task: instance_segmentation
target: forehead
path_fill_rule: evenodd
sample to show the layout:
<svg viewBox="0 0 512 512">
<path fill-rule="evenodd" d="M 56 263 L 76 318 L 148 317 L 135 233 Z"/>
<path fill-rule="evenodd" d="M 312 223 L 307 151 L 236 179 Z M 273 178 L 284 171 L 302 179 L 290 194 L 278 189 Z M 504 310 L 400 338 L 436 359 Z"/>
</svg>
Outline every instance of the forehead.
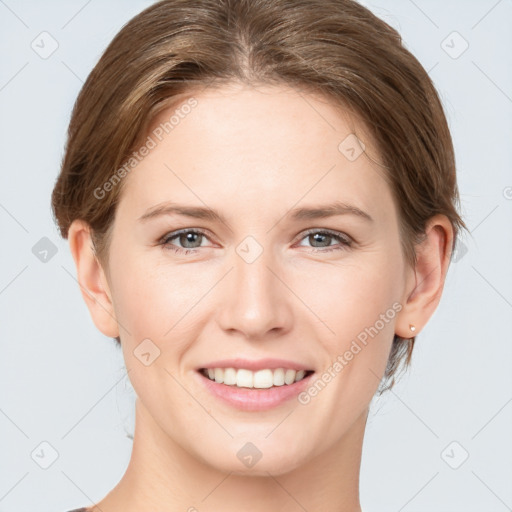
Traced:
<svg viewBox="0 0 512 512">
<path fill-rule="evenodd" d="M 388 207 L 393 206 L 388 186 L 377 163 L 379 159 L 368 133 L 355 117 L 324 97 L 283 86 L 248 87 L 235 84 L 184 95 L 163 111 L 152 121 L 148 134 L 155 144 L 126 179 L 124 194 L 133 209 L 142 215 L 143 209 L 170 199 L 220 209 L 229 205 L 243 207 L 251 204 L 259 208 L 289 208 L 303 199 L 310 202 L 346 200 L 364 209 L 375 209 L 378 201 Z M 360 140 L 366 152 L 361 152 Z"/>
</svg>

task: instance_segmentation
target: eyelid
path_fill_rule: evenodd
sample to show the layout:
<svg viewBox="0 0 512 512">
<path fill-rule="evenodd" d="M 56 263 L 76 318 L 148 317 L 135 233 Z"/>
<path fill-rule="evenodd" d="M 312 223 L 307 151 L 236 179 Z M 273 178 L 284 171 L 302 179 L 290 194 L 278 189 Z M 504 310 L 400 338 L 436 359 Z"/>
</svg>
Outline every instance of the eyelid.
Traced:
<svg viewBox="0 0 512 512">
<path fill-rule="evenodd" d="M 326 228 L 311 228 L 300 232 L 297 236 L 294 243 L 301 240 L 310 234 L 317 233 L 323 233 L 338 236 L 346 242 L 351 243 L 356 241 L 351 237 L 345 233 L 330 229 Z M 174 238 L 181 234 L 191 232 L 197 232 L 202 234 L 209 238 L 213 238 L 209 231 L 202 228 L 183 228 L 175 231 L 171 231 L 164 234 L 158 241 L 159 243 L 163 243 L 167 240 L 173 239 Z"/>
<path fill-rule="evenodd" d="M 342 240 L 348 245 L 349 244 L 356 243 L 354 239 L 345 233 L 330 229 L 326 228 L 312 228 L 305 231 L 300 232 L 296 240 L 300 241 L 310 234 L 318 233 L 330 235 L 334 237 L 338 237 Z"/>
<path fill-rule="evenodd" d="M 170 231 L 165 233 L 158 241 L 159 244 L 163 244 L 170 240 L 175 238 L 181 234 L 185 233 L 194 232 L 199 233 L 203 235 L 209 239 L 214 237 L 207 231 L 201 228 L 182 228 L 184 229 L 179 229 L 175 231 Z"/>
<path fill-rule="evenodd" d="M 338 244 L 328 246 L 319 248 L 311 247 L 310 250 L 314 253 L 326 253 L 338 250 L 349 250 L 356 242 L 352 237 L 342 232 L 327 228 L 310 228 L 300 232 L 293 243 L 296 244 L 305 239 L 311 234 L 321 234 L 329 236 L 338 240 Z M 215 238 L 210 235 L 209 231 L 202 228 L 184 228 L 168 232 L 158 240 L 158 245 L 161 245 L 164 249 L 176 251 L 176 253 L 189 254 L 197 252 L 202 246 L 194 248 L 183 248 L 170 243 L 170 241 L 178 237 L 184 233 L 194 233 L 203 235 L 206 239 Z"/>
</svg>

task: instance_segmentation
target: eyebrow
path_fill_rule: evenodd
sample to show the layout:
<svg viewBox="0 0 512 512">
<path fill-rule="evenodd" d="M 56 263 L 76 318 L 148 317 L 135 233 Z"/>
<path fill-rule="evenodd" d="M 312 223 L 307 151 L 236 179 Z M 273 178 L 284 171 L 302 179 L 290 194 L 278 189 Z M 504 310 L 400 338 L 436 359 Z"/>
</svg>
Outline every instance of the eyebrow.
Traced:
<svg viewBox="0 0 512 512">
<path fill-rule="evenodd" d="M 285 216 L 297 221 L 300 220 L 311 220 L 325 218 L 342 215 L 353 215 L 371 222 L 375 221 L 367 212 L 353 205 L 338 201 L 334 202 L 334 203 L 297 208 L 289 211 Z M 144 222 L 157 217 L 175 214 L 203 220 L 222 222 L 227 225 L 229 225 L 224 215 L 216 210 L 210 208 L 181 205 L 171 202 L 167 202 L 149 209 L 143 215 L 139 217 L 139 221 Z"/>
</svg>

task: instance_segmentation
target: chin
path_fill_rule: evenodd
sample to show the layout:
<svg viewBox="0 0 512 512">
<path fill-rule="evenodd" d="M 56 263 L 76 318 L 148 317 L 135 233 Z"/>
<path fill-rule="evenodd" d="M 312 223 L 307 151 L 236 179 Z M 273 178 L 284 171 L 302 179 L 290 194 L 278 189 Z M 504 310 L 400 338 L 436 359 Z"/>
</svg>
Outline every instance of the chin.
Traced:
<svg viewBox="0 0 512 512">
<path fill-rule="evenodd" d="M 216 450 L 208 451 L 213 458 L 203 459 L 207 464 L 219 471 L 244 476 L 261 476 L 268 477 L 269 473 L 273 476 L 286 474 L 306 464 L 308 458 L 304 452 L 298 453 L 296 443 L 289 443 L 289 447 L 284 443 L 275 443 L 263 438 L 259 442 L 256 436 L 254 442 L 248 441 L 246 436 L 243 441 L 235 439 L 220 453 Z"/>
</svg>

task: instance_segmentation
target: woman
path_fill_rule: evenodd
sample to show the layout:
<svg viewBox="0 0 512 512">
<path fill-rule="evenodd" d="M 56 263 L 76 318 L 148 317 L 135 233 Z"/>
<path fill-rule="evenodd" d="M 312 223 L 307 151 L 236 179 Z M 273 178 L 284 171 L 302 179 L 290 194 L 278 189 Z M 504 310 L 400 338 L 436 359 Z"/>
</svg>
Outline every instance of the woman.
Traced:
<svg viewBox="0 0 512 512">
<path fill-rule="evenodd" d="M 120 344 L 129 376 L 137 395 L 134 441 L 130 464 L 116 488 L 87 511 L 185 510 L 192 511 L 359 511 L 359 473 L 364 432 L 372 396 L 392 387 L 400 367 L 409 364 L 415 339 L 437 308 L 458 234 L 465 224 L 457 212 L 458 196 L 452 142 L 441 104 L 426 71 L 402 45 L 397 32 L 353 0 L 162 0 L 132 19 L 114 39 L 86 81 L 73 111 L 64 161 L 51 199 L 61 234 L 69 240 L 83 296 L 97 329 Z"/>
</svg>

